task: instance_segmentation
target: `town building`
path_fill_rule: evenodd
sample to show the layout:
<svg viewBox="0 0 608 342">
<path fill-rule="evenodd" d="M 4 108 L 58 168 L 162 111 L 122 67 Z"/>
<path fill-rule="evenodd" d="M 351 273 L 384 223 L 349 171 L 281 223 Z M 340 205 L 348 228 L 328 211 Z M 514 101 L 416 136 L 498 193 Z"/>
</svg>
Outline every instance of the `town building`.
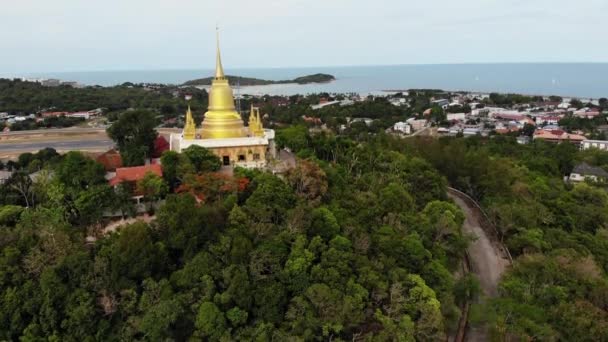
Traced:
<svg viewBox="0 0 608 342">
<path fill-rule="evenodd" d="M 170 150 L 180 152 L 192 145 L 204 147 L 210 150 L 219 157 L 224 166 L 238 166 L 248 168 L 261 168 L 267 166 L 267 160 L 276 158 L 276 150 L 274 141 L 275 135 L 274 130 L 264 129 L 258 108 L 251 107 L 248 127 L 245 127 L 242 118 L 235 108 L 233 92 L 225 75 L 222 65 L 218 37 L 216 56 L 216 66 L 215 75 L 209 90 L 209 106 L 204 118 L 200 129 L 196 127 L 190 108 L 188 107 L 184 128 L 182 134 L 170 134 Z"/>
<path fill-rule="evenodd" d="M 584 140 L 581 144 L 581 149 L 584 150 L 595 148 L 601 150 L 608 151 L 608 141 L 602 140 Z"/>
<path fill-rule="evenodd" d="M 411 125 L 405 122 L 398 122 L 394 124 L 393 129 L 396 133 L 397 132 L 404 134 L 411 134 Z"/>
<path fill-rule="evenodd" d="M 411 118 L 407 120 L 406 121 L 411 127 L 414 132 L 421 130 L 425 128 L 427 124 L 427 120 L 423 119 L 419 119 Z"/>
<path fill-rule="evenodd" d="M 446 115 L 447 121 L 464 121 L 466 117 L 466 114 L 464 113 L 449 113 Z"/>
<path fill-rule="evenodd" d="M 561 130 L 556 130 L 538 129 L 534 132 L 533 139 L 536 140 L 541 140 L 558 143 L 563 142 L 567 142 L 576 144 L 580 144 L 582 141 L 587 140 L 585 136 L 577 134 L 571 134 Z"/>
<path fill-rule="evenodd" d="M 99 163 L 103 165 L 106 172 L 115 172 L 119 168 L 123 167 L 122 159 L 119 152 L 114 149 L 105 152 L 98 156 L 95 160 Z"/>
<path fill-rule="evenodd" d="M 431 101 L 431 104 L 434 105 L 441 107 L 444 109 L 445 109 L 449 106 L 450 102 L 448 99 L 439 99 Z"/>
<path fill-rule="evenodd" d="M 600 115 L 601 113 L 599 109 L 595 108 L 584 108 L 582 109 L 574 112 L 573 115 L 580 118 L 592 119 Z"/>
<path fill-rule="evenodd" d="M 572 182 L 582 182 L 586 180 L 597 181 L 608 181 L 608 174 L 605 170 L 600 167 L 592 166 L 586 163 L 582 163 L 575 166 L 568 179 Z"/>
</svg>

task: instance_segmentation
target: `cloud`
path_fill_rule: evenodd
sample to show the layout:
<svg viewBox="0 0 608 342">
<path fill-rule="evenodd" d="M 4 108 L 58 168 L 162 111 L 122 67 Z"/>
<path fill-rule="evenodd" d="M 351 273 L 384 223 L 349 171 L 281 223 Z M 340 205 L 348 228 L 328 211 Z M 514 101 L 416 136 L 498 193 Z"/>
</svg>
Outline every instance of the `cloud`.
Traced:
<svg viewBox="0 0 608 342">
<path fill-rule="evenodd" d="M 120 0 L 92 1 L 68 0 L 0 0 L 0 40 L 2 47 L 0 58 L 0 72 L 12 72 L 119 69 L 174 68 L 204 68 L 213 63 L 214 31 L 217 22 L 221 27 L 225 62 L 228 67 L 263 67 L 384 64 L 543 61 L 608 61 L 608 24 L 602 16 L 608 11 L 608 2 L 604 0 L 434 0 L 417 1 L 407 0 L 364 1 L 360 0 L 226 0 L 218 1 L 182 0 Z"/>
</svg>

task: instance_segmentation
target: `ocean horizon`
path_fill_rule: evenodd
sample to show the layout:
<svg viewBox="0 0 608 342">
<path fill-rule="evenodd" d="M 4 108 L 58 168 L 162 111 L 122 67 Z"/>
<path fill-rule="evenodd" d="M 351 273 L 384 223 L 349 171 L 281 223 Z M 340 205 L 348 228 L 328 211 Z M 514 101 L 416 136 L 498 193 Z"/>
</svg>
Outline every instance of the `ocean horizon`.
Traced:
<svg viewBox="0 0 608 342">
<path fill-rule="evenodd" d="M 333 74 L 337 79 L 331 83 L 301 85 L 295 84 L 286 84 L 242 87 L 236 91 L 242 94 L 261 95 L 288 95 L 326 92 L 333 93 L 372 93 L 395 90 L 420 89 L 441 89 L 451 91 L 514 93 L 532 95 L 553 95 L 595 99 L 608 96 L 608 63 L 503 63 L 489 64 L 446 64 L 322 67 L 270 68 L 225 68 L 227 74 L 271 80 L 283 80 L 316 73 Z M 168 69 L 166 70 L 126 70 L 26 73 L 20 75 L 12 74 L 0 74 L 0 77 L 57 78 L 63 81 L 75 81 L 85 85 L 113 86 L 127 82 L 138 83 L 150 83 L 181 84 L 189 80 L 213 76 L 213 69 Z"/>
</svg>

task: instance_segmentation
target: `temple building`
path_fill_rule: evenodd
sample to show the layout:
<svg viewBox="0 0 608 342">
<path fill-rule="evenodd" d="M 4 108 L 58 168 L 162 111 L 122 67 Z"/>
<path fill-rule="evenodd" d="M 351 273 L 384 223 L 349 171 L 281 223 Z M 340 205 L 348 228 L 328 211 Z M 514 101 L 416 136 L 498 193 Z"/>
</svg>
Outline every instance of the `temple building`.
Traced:
<svg viewBox="0 0 608 342">
<path fill-rule="evenodd" d="M 258 108 L 252 106 L 247 126 L 246 128 L 240 114 L 236 111 L 233 93 L 225 74 L 222 65 L 218 38 L 217 46 L 215 75 L 209 91 L 209 103 L 208 110 L 205 114 L 201 127 L 197 129 L 189 105 L 185 118 L 185 125 L 182 134 L 171 134 L 170 141 L 170 149 L 179 152 L 193 145 L 201 146 L 210 150 L 220 158 L 224 166 L 238 166 L 248 168 L 261 168 L 266 166 L 268 161 L 276 157 L 276 150 L 274 140 L 274 130 L 264 129 Z"/>
</svg>

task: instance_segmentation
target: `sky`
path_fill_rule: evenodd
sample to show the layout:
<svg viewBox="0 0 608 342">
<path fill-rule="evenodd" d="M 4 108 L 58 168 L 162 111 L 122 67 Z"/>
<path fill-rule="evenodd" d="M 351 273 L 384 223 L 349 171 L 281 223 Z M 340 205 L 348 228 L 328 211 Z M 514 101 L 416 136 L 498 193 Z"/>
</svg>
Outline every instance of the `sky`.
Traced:
<svg viewBox="0 0 608 342">
<path fill-rule="evenodd" d="M 608 0 L 334 0 L 18 0 L 0 0 L 0 73 L 62 72 L 67 71 L 173 69 L 207 69 L 214 66 L 215 28 L 219 24 L 224 67 L 231 68 L 304 67 L 324 66 L 465 63 L 542 62 L 608 62 Z"/>
</svg>

